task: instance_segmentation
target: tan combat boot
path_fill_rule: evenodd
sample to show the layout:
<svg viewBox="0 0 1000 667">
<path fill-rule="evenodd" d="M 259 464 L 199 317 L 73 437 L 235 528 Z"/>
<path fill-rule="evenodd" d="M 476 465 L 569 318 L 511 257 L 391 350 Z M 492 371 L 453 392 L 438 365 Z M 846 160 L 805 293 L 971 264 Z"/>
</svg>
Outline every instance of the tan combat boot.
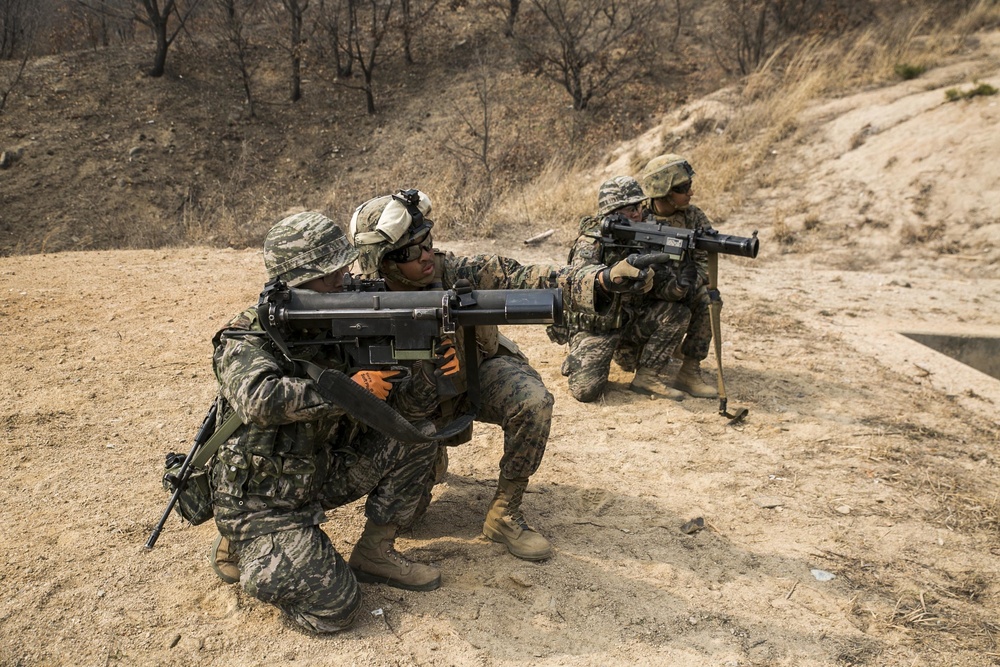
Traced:
<svg viewBox="0 0 1000 667">
<path fill-rule="evenodd" d="M 528 482 L 528 477 L 509 480 L 500 475 L 497 491 L 490 505 L 483 528 L 483 534 L 491 540 L 505 545 L 510 553 L 519 558 L 531 561 L 544 560 L 552 556 L 552 547 L 548 540 L 532 529 L 527 523 L 521 510 L 522 497 Z"/>
<path fill-rule="evenodd" d="M 209 560 L 212 567 L 216 573 L 225 583 L 229 584 L 238 583 L 240 579 L 240 571 L 238 565 L 238 560 L 230 551 L 230 543 L 228 539 L 219 534 L 214 541 L 209 556 Z"/>
<path fill-rule="evenodd" d="M 439 588 L 441 581 L 440 572 L 434 567 L 409 561 L 395 550 L 394 545 L 397 529 L 396 524 L 378 525 L 368 519 L 362 534 L 349 559 L 348 563 L 359 581 L 369 583 L 381 583 L 401 589 L 416 591 L 429 591 Z"/>
<path fill-rule="evenodd" d="M 678 390 L 666 384 L 656 372 L 651 369 L 640 367 L 636 372 L 634 377 L 630 384 L 630 389 L 635 392 L 648 395 L 657 395 L 677 401 L 683 400 L 685 396 L 684 392 Z"/>
<path fill-rule="evenodd" d="M 686 393 L 694 397 L 703 398 L 715 398 L 718 396 L 716 388 L 703 381 L 700 372 L 700 361 L 696 359 L 686 358 L 683 362 L 681 367 L 673 383 L 673 387 Z"/>
</svg>

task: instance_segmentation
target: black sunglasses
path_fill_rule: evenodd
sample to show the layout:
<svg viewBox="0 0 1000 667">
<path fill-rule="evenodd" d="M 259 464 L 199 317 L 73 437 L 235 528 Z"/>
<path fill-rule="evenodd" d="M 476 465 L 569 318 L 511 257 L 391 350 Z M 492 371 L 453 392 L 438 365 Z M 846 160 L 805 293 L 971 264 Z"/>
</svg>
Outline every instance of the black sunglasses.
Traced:
<svg viewBox="0 0 1000 667">
<path fill-rule="evenodd" d="M 686 194 L 690 192 L 692 185 L 692 181 L 689 181 L 671 188 L 671 192 L 679 194 Z"/>
</svg>

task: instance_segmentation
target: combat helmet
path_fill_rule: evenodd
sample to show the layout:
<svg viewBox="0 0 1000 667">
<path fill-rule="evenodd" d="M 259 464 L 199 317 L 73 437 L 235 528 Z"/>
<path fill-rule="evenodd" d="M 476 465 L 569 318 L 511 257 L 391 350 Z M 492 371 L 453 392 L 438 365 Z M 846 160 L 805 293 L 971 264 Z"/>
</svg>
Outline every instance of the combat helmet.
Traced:
<svg viewBox="0 0 1000 667">
<path fill-rule="evenodd" d="M 617 176 L 605 182 L 600 186 L 598 196 L 598 216 L 603 217 L 621 208 L 634 204 L 640 203 L 646 198 L 643 191 L 638 182 L 634 178 L 627 176 Z"/>
<path fill-rule="evenodd" d="M 645 196 L 652 199 L 667 196 L 672 188 L 691 180 L 695 172 L 686 158 L 676 154 L 666 154 L 654 158 L 648 162 L 639 175 L 639 180 Z"/>
<path fill-rule="evenodd" d="M 295 287 L 314 279 L 342 270 L 347 270 L 359 254 L 350 244 L 344 232 L 329 218 L 317 212 L 302 212 L 287 217 L 278 222 L 266 235 L 263 248 L 264 261 L 269 279 L 279 278 L 290 287 Z"/>
<path fill-rule="evenodd" d="M 415 189 L 411 189 L 367 200 L 356 209 L 351 220 L 349 232 L 351 241 L 357 250 L 359 271 L 363 276 L 372 277 L 379 274 L 382 261 L 388 253 L 419 241 L 428 234 L 434 223 L 427 216 L 431 210 L 431 201 L 427 195 Z"/>
</svg>

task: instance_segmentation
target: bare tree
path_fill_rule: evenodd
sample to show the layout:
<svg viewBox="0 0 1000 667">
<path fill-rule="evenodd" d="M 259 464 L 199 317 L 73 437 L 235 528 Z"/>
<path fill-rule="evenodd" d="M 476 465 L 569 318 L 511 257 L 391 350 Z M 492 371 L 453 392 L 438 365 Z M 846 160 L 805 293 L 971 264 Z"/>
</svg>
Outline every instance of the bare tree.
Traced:
<svg viewBox="0 0 1000 667">
<path fill-rule="evenodd" d="M 461 181 L 455 189 L 464 194 L 456 203 L 465 217 L 480 217 L 490 208 L 496 194 L 496 165 L 503 161 L 505 149 L 496 139 L 499 117 L 503 112 L 498 93 L 498 84 L 488 65 L 488 58 L 480 53 L 477 57 L 476 75 L 471 102 L 456 102 L 455 109 L 461 121 L 461 130 L 450 135 L 443 145 L 444 150 L 456 157 L 462 166 Z"/>
<path fill-rule="evenodd" d="M 81 24 L 87 36 L 86 42 L 91 48 L 106 47 L 110 46 L 113 38 L 122 43 L 133 40 L 136 22 L 128 6 L 129 0 L 90 0 L 97 6 L 107 6 L 115 8 L 110 11 L 96 11 L 85 5 L 77 2 L 73 5 L 72 17 Z"/>
<path fill-rule="evenodd" d="M 0 59 L 11 59 L 18 53 L 26 53 L 29 49 L 31 37 L 37 24 L 34 0 L 0 0 Z"/>
<path fill-rule="evenodd" d="M 642 39 L 643 30 L 647 23 L 663 11 L 664 0 L 530 0 L 531 15 L 522 22 L 533 29 L 522 31 L 515 38 L 528 68 L 560 84 L 571 96 L 573 109 L 584 110 L 593 98 L 602 96 L 618 83 L 635 75 L 641 68 L 644 45 Z"/>
<path fill-rule="evenodd" d="M 26 50 L 22 54 L 17 69 L 9 81 L 0 82 L 0 114 L 2 114 L 9 97 L 16 89 L 22 80 L 30 52 Z"/>
<path fill-rule="evenodd" d="M 147 75 L 158 78 L 164 74 L 167 54 L 170 47 L 178 35 L 185 27 L 187 21 L 200 4 L 202 0 L 144 0 L 129 0 L 122 2 L 115 0 L 75 0 L 78 4 L 93 12 L 122 20 L 134 20 L 148 27 L 152 33 L 155 41 L 154 62 Z M 171 29 L 172 21 L 175 25 Z"/>
<path fill-rule="evenodd" d="M 714 29 L 709 31 L 707 38 L 720 65 L 728 72 L 736 71 L 745 76 L 754 71 L 764 58 L 774 50 L 777 39 L 777 31 L 774 26 L 774 0 L 723 0 L 716 17 Z"/>
<path fill-rule="evenodd" d="M 352 36 L 351 43 L 354 58 L 362 72 L 363 84 L 359 85 L 341 83 L 344 87 L 362 90 L 365 94 L 367 113 L 376 114 L 373 83 L 374 72 L 380 61 L 379 50 L 390 27 L 390 21 L 396 0 L 354 0 L 350 8 L 354 14 L 352 21 L 356 28 Z"/>
<path fill-rule="evenodd" d="M 305 46 L 305 42 L 302 35 L 304 13 L 308 8 L 311 0 L 282 0 L 283 5 L 288 13 L 290 21 L 290 40 L 289 44 L 291 60 L 290 99 L 293 103 L 301 98 L 301 74 L 302 58 Z"/>
<path fill-rule="evenodd" d="M 255 109 L 253 93 L 253 75 L 259 63 L 255 54 L 256 50 L 250 39 L 250 25 L 258 10 L 259 0 L 212 0 L 215 11 L 215 23 L 218 42 L 224 58 L 239 74 L 250 117 L 255 117 Z"/>
<path fill-rule="evenodd" d="M 352 11 L 352 5 L 358 0 L 318 0 L 317 23 L 318 29 L 326 36 L 325 43 L 329 45 L 337 77 L 350 77 L 353 71 L 354 58 L 352 49 L 353 37 L 356 27 L 354 21 L 356 17 L 356 12 Z M 323 58 L 325 52 L 324 48 L 316 48 Z"/>
<path fill-rule="evenodd" d="M 40 21 L 37 4 L 32 0 L 0 0 L 0 60 L 11 60 L 18 56 L 18 65 L 9 79 L 0 82 L 0 113 L 2 113 L 10 96 L 22 82 L 28 60 L 34 48 L 33 44 Z"/>
<path fill-rule="evenodd" d="M 154 36 L 156 47 L 153 66 L 148 73 L 150 77 L 159 77 L 164 74 L 167 53 L 177 36 L 184 28 L 187 20 L 202 0 L 163 0 L 162 5 L 160 0 L 141 0 L 141 5 L 145 12 L 145 18 L 139 18 L 140 22 L 149 27 Z M 171 31 L 170 25 L 172 16 L 176 24 Z"/>
<path fill-rule="evenodd" d="M 414 37 L 418 33 L 438 4 L 438 0 L 400 0 L 401 22 L 401 31 L 403 38 L 403 47 L 404 59 L 407 65 L 411 65 L 415 62 L 412 53 L 412 42 Z"/>
<path fill-rule="evenodd" d="M 521 4 L 521 0 L 486 0 L 485 6 L 490 11 L 494 13 L 499 14 L 504 22 L 504 37 L 512 37 L 514 34 L 514 28 Z"/>
</svg>

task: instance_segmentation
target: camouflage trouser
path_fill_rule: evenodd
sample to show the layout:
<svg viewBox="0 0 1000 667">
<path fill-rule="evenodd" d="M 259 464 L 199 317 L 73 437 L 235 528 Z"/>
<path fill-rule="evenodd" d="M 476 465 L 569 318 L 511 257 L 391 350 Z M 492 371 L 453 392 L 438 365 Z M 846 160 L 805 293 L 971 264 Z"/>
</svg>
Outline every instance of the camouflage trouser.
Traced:
<svg viewBox="0 0 1000 667">
<path fill-rule="evenodd" d="M 507 479 L 527 478 L 536 472 L 542 460 L 549 435 L 554 402 L 554 397 L 545 387 L 540 376 L 523 357 L 500 355 L 483 361 L 480 367 L 480 380 L 482 401 L 477 421 L 500 425 L 504 433 L 504 454 L 499 463 L 500 472 Z"/>
<path fill-rule="evenodd" d="M 578 332 L 570 339 L 570 350 L 562 366 L 562 374 L 568 377 L 568 385 L 570 392 L 579 402 L 593 402 L 603 391 L 607 383 L 612 359 L 622 337 L 620 332 L 605 334 L 593 334 L 586 332 Z"/>
<path fill-rule="evenodd" d="M 628 373 L 641 367 L 648 368 L 665 376 L 674 351 L 679 346 L 686 357 L 702 360 L 707 356 L 711 338 L 711 325 L 709 317 L 707 292 L 701 288 L 694 296 L 678 302 L 650 300 L 642 308 L 628 313 L 625 323 L 621 330 L 605 334 L 578 332 L 570 339 L 570 349 L 562 368 L 563 375 L 568 377 L 568 384 L 571 394 L 580 402 L 589 402 L 597 399 L 605 388 L 612 359 Z"/>
<path fill-rule="evenodd" d="M 313 632 L 324 633 L 339 631 L 349 626 L 360 607 L 361 594 L 355 577 L 328 537 L 316 524 L 324 517 L 323 510 L 333 509 L 368 495 L 365 507 L 366 517 L 378 524 L 411 521 L 419 503 L 422 491 L 429 483 L 437 448 L 434 444 L 403 445 L 375 431 L 367 431 L 356 438 L 349 449 L 338 453 L 321 488 L 310 503 L 282 509 L 280 500 L 254 497 L 248 494 L 242 498 L 227 497 L 226 507 L 216 507 L 217 524 L 221 533 L 231 539 L 231 548 L 238 557 L 242 586 L 249 594 L 279 607 L 300 625 Z M 247 539 L 236 540 L 227 527 L 238 520 L 242 535 L 253 535 Z M 241 507 L 251 518 L 240 521 Z"/>
<path fill-rule="evenodd" d="M 690 312 L 689 322 L 687 326 L 681 349 L 685 358 L 703 361 L 708 355 L 712 337 L 712 331 L 709 307 L 710 301 L 706 287 L 701 287 L 696 293 L 678 302 Z"/>
<path fill-rule="evenodd" d="M 518 356 L 498 355 L 482 361 L 479 370 L 481 394 L 481 405 L 475 421 L 500 425 L 504 433 L 504 453 L 499 463 L 500 472 L 506 479 L 529 478 L 540 466 L 548 439 L 554 402 L 554 397 L 545 387 L 541 377 L 524 358 Z M 423 491 L 423 498 L 414 521 L 422 516 L 430 501 L 432 488 L 436 481 L 432 475 Z M 459 405 L 459 412 L 465 410 L 467 397 L 463 397 Z M 397 518 L 396 522 L 406 526 L 411 524 Z M 442 458 L 446 461 L 446 450 Z"/>
<path fill-rule="evenodd" d="M 328 536 L 317 526 L 308 526 L 272 533 L 238 543 L 241 584 L 246 592 L 263 601 L 277 606 L 301 626 L 315 633 L 330 633 L 345 629 L 351 624 L 361 607 L 361 592 L 353 573 L 339 553 L 335 550 Z"/>
</svg>

